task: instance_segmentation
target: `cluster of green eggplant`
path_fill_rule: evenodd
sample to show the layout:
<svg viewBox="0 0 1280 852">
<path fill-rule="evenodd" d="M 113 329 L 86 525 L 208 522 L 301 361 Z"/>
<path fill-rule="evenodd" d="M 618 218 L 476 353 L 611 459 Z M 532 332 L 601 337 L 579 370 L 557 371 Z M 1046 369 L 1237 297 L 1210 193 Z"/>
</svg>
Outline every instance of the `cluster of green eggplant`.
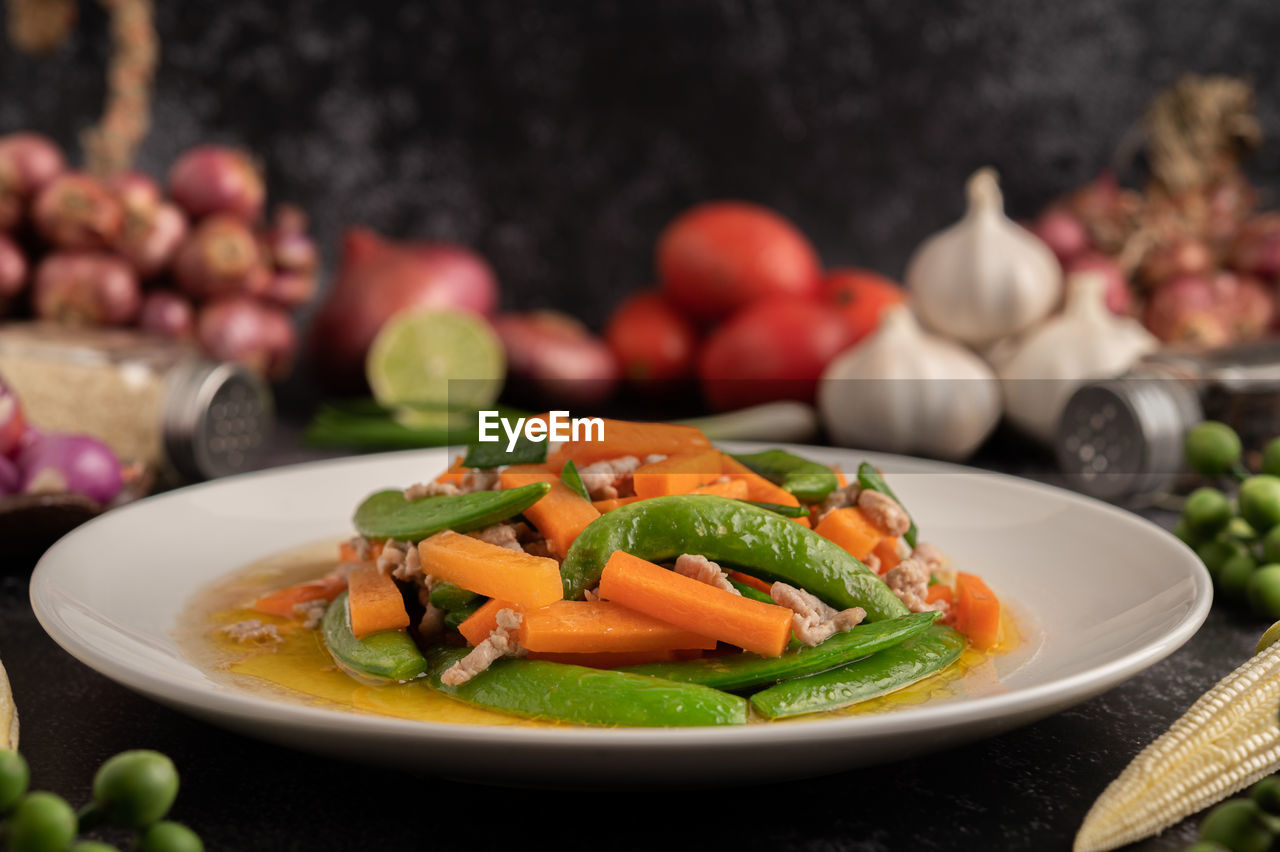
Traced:
<svg viewBox="0 0 1280 852">
<path fill-rule="evenodd" d="M 582 530 L 560 565 L 566 599 L 576 599 L 598 582 L 606 561 L 617 549 L 659 563 L 692 552 L 769 581 L 782 581 L 807 590 L 837 609 L 859 606 L 867 612 L 867 622 L 811 648 L 795 641 L 780 657 L 767 658 L 746 652 L 604 670 L 546 661 L 506 658 L 462 685 L 443 685 L 441 675 L 470 651 L 466 648 L 439 644 L 422 652 L 407 633 L 388 632 L 357 639 L 352 633 L 344 595 L 332 602 L 320 626 L 324 641 L 340 667 L 356 676 L 388 683 L 422 679 L 433 688 L 472 705 L 523 717 L 600 726 L 680 726 L 744 724 L 751 710 L 767 719 L 834 710 L 903 688 L 953 664 L 965 647 L 965 639 L 951 628 L 936 624 L 937 612 L 912 613 L 868 567 L 835 544 L 772 509 L 745 501 L 706 495 L 678 495 L 641 500 L 608 512 Z M 400 491 L 375 494 L 356 511 L 356 527 L 363 535 L 417 541 L 444 529 L 471 530 L 516 516 L 545 492 L 545 483 L 511 490 L 406 500 Z M 839 485 L 832 470 L 779 449 L 737 458 L 808 503 L 822 500 Z M 446 623 L 455 626 L 484 599 L 456 586 L 440 583 L 431 593 L 432 603 L 447 611 Z M 865 463 L 859 471 L 860 486 L 891 494 L 877 470 Z M 742 594 L 768 601 L 768 596 L 749 586 L 737 585 Z"/>
</svg>

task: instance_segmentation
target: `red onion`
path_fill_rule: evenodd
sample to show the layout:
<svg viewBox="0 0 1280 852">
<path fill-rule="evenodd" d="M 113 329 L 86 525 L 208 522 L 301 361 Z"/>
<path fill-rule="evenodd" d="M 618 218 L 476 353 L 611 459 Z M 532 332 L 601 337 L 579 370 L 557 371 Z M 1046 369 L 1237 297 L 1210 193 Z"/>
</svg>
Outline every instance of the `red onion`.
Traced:
<svg viewBox="0 0 1280 852">
<path fill-rule="evenodd" d="M 264 253 L 276 269 L 296 273 L 312 273 L 318 265 L 318 253 L 315 243 L 307 234 L 307 218 L 301 209 L 291 205 L 280 205 L 276 208 L 273 225 L 264 236 Z"/>
<path fill-rule="evenodd" d="M 1090 238 L 1086 229 L 1078 217 L 1068 210 L 1060 206 L 1053 206 L 1046 210 L 1031 224 L 1029 229 L 1049 247 L 1064 267 L 1077 257 L 1091 250 Z"/>
<path fill-rule="evenodd" d="M 1187 276 L 1199 276 L 1208 273 L 1213 267 L 1214 259 L 1207 245 L 1200 240 L 1189 236 L 1185 236 L 1161 243 L 1152 248 L 1142 259 L 1139 271 L 1144 280 L 1151 286 L 1157 287 L 1168 281 Z"/>
<path fill-rule="evenodd" d="M 38 232 L 49 242 L 56 247 L 68 250 L 98 250 L 112 246 L 124 226 L 124 211 L 122 205 L 108 189 L 91 176 L 78 173 L 66 173 L 52 180 L 35 198 L 32 214 Z"/>
<path fill-rule="evenodd" d="M 26 259 L 18 245 L 9 237 L 0 232 L 0 302 L 18 294 L 25 283 L 28 271 L 28 267 Z"/>
<path fill-rule="evenodd" d="M 265 195 L 265 185 L 258 170 L 250 158 L 240 151 L 216 145 L 207 145 L 190 149 L 176 162 L 169 173 L 168 183 L 170 196 L 194 219 L 217 213 L 228 213 L 249 222 L 255 221 L 261 216 Z"/>
<path fill-rule="evenodd" d="M 1231 331 L 1220 315 L 1214 284 L 1202 276 L 1182 276 L 1165 283 L 1154 292 L 1147 304 L 1143 322 L 1151 332 L 1165 342 L 1197 345 L 1209 347 L 1227 344 L 1231 339 Z"/>
<path fill-rule="evenodd" d="M 47 433 L 25 445 L 19 454 L 17 461 L 21 476 L 20 492 L 24 493 L 77 492 L 101 503 L 107 503 L 118 494 L 123 486 L 121 465 L 109 446 L 90 436 Z"/>
<path fill-rule="evenodd" d="M 116 251 L 132 265 L 142 279 L 148 279 L 156 276 L 168 268 L 186 237 L 188 229 L 186 217 L 176 205 L 162 202 L 152 210 L 150 217 L 145 220 L 130 217 L 123 232 L 116 245 Z"/>
<path fill-rule="evenodd" d="M 125 261 L 113 255 L 94 253 L 55 253 L 45 257 L 36 268 L 33 297 L 36 316 L 69 324 L 102 325 L 121 325 L 130 322 L 137 314 L 141 301 L 141 291 L 133 270 Z"/>
<path fill-rule="evenodd" d="M 197 322 L 197 339 L 207 354 L 219 360 L 238 362 L 265 376 L 282 379 L 289 372 L 296 347 L 296 334 L 288 315 L 282 311 L 245 296 L 232 296 L 210 302 L 201 309 Z"/>
<path fill-rule="evenodd" d="M 526 314 L 505 314 L 494 319 L 493 325 L 506 350 L 509 375 L 514 386 L 527 388 L 535 399 L 585 407 L 597 404 L 611 396 L 621 377 L 621 371 L 616 358 L 606 344 L 575 319 L 555 311 L 539 311 Z"/>
<path fill-rule="evenodd" d="M 0 137 L 0 173 L 5 175 L 4 181 L 8 183 L 7 188 L 24 198 L 33 196 L 56 177 L 66 171 L 66 164 L 60 148 L 53 141 L 42 135 L 28 132 L 19 132 Z"/>
<path fill-rule="evenodd" d="M 20 487 L 21 475 L 16 463 L 5 457 L 0 456 L 0 498 L 18 493 Z"/>
<path fill-rule="evenodd" d="M 138 320 L 139 327 L 145 332 L 169 339 L 189 339 L 194 336 L 195 320 L 195 313 L 191 302 L 180 294 L 166 290 L 153 290 L 144 297 Z"/>
<path fill-rule="evenodd" d="M 342 264 L 338 276 L 311 329 L 310 342 L 317 373 L 331 388 L 352 391 L 364 387 L 364 356 L 373 338 L 389 317 L 403 309 L 418 307 L 462 308 L 488 316 L 496 309 L 498 290 L 494 272 L 483 258 L 464 247 L 445 244 L 399 243 L 388 241 L 368 229 L 354 228 L 344 234 Z"/>
<path fill-rule="evenodd" d="M 1123 272 L 1116 261 L 1100 253 L 1088 252 L 1078 256 L 1066 266 L 1067 281 L 1075 272 L 1093 272 L 1101 274 L 1105 281 L 1105 301 L 1108 308 L 1112 313 L 1123 316 L 1129 315 L 1132 309 L 1132 296 L 1129 284 Z"/>
<path fill-rule="evenodd" d="M 174 259 L 174 274 L 181 288 L 193 298 L 200 299 L 259 292 L 266 286 L 266 275 L 256 238 L 244 221 L 228 214 L 215 214 L 199 222 L 179 248 Z"/>
<path fill-rule="evenodd" d="M 15 392 L 0 378 L 0 458 L 11 458 L 17 453 L 28 430 L 21 404 Z"/>
<path fill-rule="evenodd" d="M 1238 232 L 1228 252 L 1229 265 L 1236 271 L 1272 280 L 1280 277 L 1280 212 L 1270 212 L 1256 216 L 1245 222 Z"/>
<path fill-rule="evenodd" d="M 276 271 L 270 278 L 261 295 L 265 299 L 286 308 L 292 309 L 307 303 L 314 297 L 317 289 L 317 281 L 314 273 Z"/>
</svg>

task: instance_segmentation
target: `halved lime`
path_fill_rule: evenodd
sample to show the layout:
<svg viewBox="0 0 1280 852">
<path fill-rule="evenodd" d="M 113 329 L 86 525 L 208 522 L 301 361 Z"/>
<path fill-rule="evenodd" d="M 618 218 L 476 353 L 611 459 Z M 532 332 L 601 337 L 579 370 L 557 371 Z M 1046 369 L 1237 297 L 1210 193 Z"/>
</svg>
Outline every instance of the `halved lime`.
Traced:
<svg viewBox="0 0 1280 852">
<path fill-rule="evenodd" d="M 384 406 L 448 406 L 452 408 L 476 408 L 491 405 L 501 392 L 506 372 L 505 354 L 501 342 L 484 319 L 470 312 L 428 309 L 400 312 L 386 322 L 375 337 L 366 359 L 366 375 L 375 399 Z"/>
</svg>

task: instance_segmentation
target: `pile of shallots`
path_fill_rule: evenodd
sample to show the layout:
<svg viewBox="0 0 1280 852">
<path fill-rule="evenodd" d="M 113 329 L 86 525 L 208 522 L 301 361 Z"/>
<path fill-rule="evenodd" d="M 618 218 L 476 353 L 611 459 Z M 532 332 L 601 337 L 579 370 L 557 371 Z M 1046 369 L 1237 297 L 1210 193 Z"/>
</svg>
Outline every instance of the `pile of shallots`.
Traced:
<svg viewBox="0 0 1280 852">
<path fill-rule="evenodd" d="M 247 155 L 229 148 L 207 145 L 190 149 L 172 165 L 164 191 L 155 179 L 137 170 L 103 179 L 71 168 L 53 141 L 32 132 L 0 136 L 0 316 L 34 318 L 87 326 L 135 326 L 162 337 L 194 340 L 213 359 L 238 361 L 272 379 L 282 379 L 290 370 L 298 341 L 289 311 L 312 299 L 316 289 L 318 254 L 301 211 L 289 205 L 278 205 L 269 221 L 264 221 L 266 190 L 262 175 Z"/>
</svg>

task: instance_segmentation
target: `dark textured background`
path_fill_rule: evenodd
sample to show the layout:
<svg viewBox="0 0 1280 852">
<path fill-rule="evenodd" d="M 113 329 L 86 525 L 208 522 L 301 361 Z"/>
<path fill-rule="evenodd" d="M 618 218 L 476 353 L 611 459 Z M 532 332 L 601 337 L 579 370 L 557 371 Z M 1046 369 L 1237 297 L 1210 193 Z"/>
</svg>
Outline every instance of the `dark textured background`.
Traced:
<svg viewBox="0 0 1280 852">
<path fill-rule="evenodd" d="M 506 307 L 568 306 L 596 327 L 625 293 L 651 281 L 653 239 L 666 221 L 693 201 L 736 196 L 776 206 L 811 234 L 828 263 L 860 263 L 897 276 L 916 242 L 958 214 L 963 178 L 986 162 L 1002 170 L 1012 213 L 1024 215 L 1106 165 L 1152 95 L 1183 71 L 1242 73 L 1257 82 L 1264 125 L 1273 137 L 1280 126 L 1275 101 L 1280 14 L 1273 1 L 1103 0 L 1052 4 L 1006 0 L 746 2 L 399 2 L 316 0 L 226 0 L 218 3 L 157 1 L 163 53 L 153 131 L 141 152 L 142 166 L 162 173 L 183 148 L 210 139 L 248 146 L 262 157 L 274 198 L 300 201 L 310 210 L 331 262 L 342 227 L 361 222 L 393 235 L 452 239 L 480 248 L 500 272 Z M 83 21 L 72 43 L 51 59 L 25 59 L 5 46 L 0 57 L 0 131 L 32 126 L 69 143 L 99 113 L 106 48 L 102 10 L 83 0 Z M 1279 141 L 1255 163 L 1263 185 L 1280 185 Z"/>
</svg>

